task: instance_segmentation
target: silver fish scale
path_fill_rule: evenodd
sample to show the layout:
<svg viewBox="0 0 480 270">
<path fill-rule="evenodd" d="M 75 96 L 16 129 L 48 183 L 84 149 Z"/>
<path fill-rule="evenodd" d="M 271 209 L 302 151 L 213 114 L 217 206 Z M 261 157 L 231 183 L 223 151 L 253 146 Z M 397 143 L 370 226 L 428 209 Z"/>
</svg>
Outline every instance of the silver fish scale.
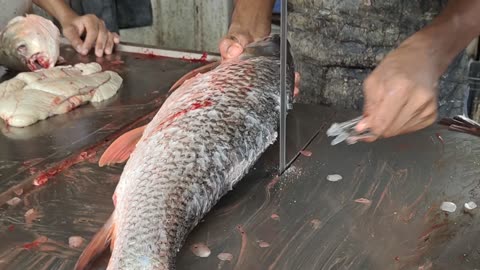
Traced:
<svg viewBox="0 0 480 270">
<path fill-rule="evenodd" d="M 154 269 L 158 270 L 175 269 L 175 258 L 187 235 L 219 199 L 233 187 L 246 173 L 268 146 L 274 142 L 277 136 L 277 127 L 279 116 L 279 70 L 280 62 L 278 57 L 255 57 L 222 64 L 214 70 L 188 80 L 169 97 L 146 129 L 142 138 L 126 165 L 116 191 L 117 203 L 114 218 L 116 229 L 115 244 L 108 269 Z M 288 86 L 293 90 L 293 70 L 290 70 Z"/>
</svg>

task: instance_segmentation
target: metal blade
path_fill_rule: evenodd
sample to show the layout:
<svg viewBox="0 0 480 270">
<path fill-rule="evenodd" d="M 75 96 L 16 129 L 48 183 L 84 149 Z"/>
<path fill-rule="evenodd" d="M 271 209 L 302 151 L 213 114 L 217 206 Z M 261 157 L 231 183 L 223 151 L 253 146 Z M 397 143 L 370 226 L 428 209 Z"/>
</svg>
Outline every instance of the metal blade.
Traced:
<svg viewBox="0 0 480 270">
<path fill-rule="evenodd" d="M 281 0 L 281 33 L 280 56 L 281 63 L 280 66 L 280 126 L 280 140 L 279 145 L 280 155 L 279 174 L 282 174 L 285 169 L 286 163 L 286 120 L 287 108 L 286 99 L 287 95 L 286 82 L 287 60 L 287 0 Z"/>
</svg>

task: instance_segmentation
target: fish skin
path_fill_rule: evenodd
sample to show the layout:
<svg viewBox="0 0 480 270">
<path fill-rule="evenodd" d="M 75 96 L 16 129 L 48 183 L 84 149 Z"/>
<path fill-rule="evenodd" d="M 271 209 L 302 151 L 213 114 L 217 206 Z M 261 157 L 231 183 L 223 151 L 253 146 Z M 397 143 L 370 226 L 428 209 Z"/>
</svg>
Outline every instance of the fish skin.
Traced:
<svg viewBox="0 0 480 270">
<path fill-rule="evenodd" d="M 79 259 L 75 269 L 84 269 L 110 241 L 114 242 L 108 268 L 117 270 L 132 269 L 157 270 L 174 270 L 177 254 L 191 231 L 216 203 L 239 182 L 267 148 L 276 141 L 280 107 L 280 59 L 279 54 L 280 36 L 274 35 L 248 46 L 239 58 L 222 63 L 211 71 L 191 78 L 185 82 L 169 96 L 156 115 L 147 126 L 125 166 L 114 195 L 115 209 L 110 220 L 113 224 L 103 228 L 87 247 Z M 294 63 L 289 51 L 287 75 L 288 106 L 290 110 L 293 97 Z"/>
<path fill-rule="evenodd" d="M 9 21 L 0 34 L 0 65 L 4 66 L 15 71 L 32 71 L 43 68 L 50 68 L 56 65 L 59 58 L 60 48 L 60 31 L 51 21 L 35 14 L 28 14 L 25 16 L 18 16 Z"/>
</svg>

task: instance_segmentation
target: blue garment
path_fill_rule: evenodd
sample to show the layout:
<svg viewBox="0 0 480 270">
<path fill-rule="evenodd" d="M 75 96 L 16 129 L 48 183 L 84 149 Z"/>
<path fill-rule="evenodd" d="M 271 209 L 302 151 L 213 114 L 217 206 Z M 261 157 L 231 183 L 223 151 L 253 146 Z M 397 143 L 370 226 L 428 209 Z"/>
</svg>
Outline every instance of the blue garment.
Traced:
<svg viewBox="0 0 480 270">
<path fill-rule="evenodd" d="M 281 0 L 276 0 L 273 8 L 273 13 L 275 13 L 280 14 L 281 12 Z"/>
</svg>

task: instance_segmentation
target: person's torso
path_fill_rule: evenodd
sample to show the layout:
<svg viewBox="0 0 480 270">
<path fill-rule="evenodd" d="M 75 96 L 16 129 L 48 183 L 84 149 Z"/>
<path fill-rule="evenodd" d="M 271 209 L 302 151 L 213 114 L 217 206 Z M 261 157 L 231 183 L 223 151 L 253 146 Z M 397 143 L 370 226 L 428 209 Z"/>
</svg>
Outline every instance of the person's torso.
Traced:
<svg viewBox="0 0 480 270">
<path fill-rule="evenodd" d="M 30 12 L 31 11 L 32 1 L 30 0 L 0 0 L 0 5 L 1 9 L 0 14 L 0 29 L 3 29 L 10 20 L 15 17 L 24 15 Z"/>
</svg>

